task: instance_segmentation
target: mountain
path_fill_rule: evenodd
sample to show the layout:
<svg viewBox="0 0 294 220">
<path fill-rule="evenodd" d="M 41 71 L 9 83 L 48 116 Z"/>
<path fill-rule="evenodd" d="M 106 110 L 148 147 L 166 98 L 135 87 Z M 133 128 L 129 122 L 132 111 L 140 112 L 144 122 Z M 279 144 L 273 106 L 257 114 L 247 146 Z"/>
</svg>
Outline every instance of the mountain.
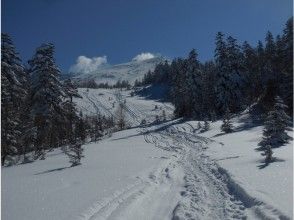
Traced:
<svg viewBox="0 0 294 220">
<path fill-rule="evenodd" d="M 137 79 L 139 80 L 143 78 L 144 74 L 146 74 L 149 70 L 152 71 L 154 70 L 155 66 L 161 62 L 165 62 L 166 59 L 163 57 L 155 57 L 153 58 L 141 61 L 137 61 L 133 60 L 133 61 L 125 63 L 113 65 L 104 65 L 99 69 L 93 72 L 87 73 L 75 73 L 72 77 L 73 80 L 77 82 L 83 82 L 91 80 L 95 80 L 97 84 L 98 83 L 109 83 L 110 85 L 114 84 L 119 80 L 126 80 L 132 83 Z"/>
</svg>

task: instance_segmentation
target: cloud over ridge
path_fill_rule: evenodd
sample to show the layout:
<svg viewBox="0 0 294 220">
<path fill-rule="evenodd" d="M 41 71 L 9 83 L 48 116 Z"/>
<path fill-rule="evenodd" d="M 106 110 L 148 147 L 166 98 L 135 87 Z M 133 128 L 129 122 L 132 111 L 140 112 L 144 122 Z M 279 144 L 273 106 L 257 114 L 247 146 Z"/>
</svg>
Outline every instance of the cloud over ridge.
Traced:
<svg viewBox="0 0 294 220">
<path fill-rule="evenodd" d="M 79 56 L 77 59 L 75 64 L 71 66 L 69 71 L 75 73 L 87 73 L 92 72 L 98 69 L 99 69 L 100 66 L 104 64 L 107 64 L 107 56 L 95 57 L 89 58 L 85 56 Z"/>
<path fill-rule="evenodd" d="M 140 54 L 139 54 L 132 59 L 132 61 L 142 61 L 154 58 L 156 56 L 153 54 L 148 52 L 144 52 Z"/>
</svg>

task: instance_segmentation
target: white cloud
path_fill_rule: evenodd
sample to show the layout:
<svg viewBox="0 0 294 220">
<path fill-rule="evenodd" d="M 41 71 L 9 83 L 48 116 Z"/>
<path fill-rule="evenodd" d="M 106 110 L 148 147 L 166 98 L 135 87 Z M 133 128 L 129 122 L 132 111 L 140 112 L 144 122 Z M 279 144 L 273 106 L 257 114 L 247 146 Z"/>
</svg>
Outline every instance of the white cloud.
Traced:
<svg viewBox="0 0 294 220">
<path fill-rule="evenodd" d="M 88 73 L 96 70 L 99 69 L 100 66 L 107 63 L 107 57 L 105 56 L 99 57 L 95 57 L 89 58 L 85 56 L 79 56 L 77 59 L 75 64 L 71 66 L 69 71 L 71 72 L 78 73 Z"/>
<path fill-rule="evenodd" d="M 139 54 L 132 59 L 134 61 L 142 61 L 154 58 L 155 56 L 154 54 L 147 52 L 145 53 L 143 53 Z"/>
</svg>

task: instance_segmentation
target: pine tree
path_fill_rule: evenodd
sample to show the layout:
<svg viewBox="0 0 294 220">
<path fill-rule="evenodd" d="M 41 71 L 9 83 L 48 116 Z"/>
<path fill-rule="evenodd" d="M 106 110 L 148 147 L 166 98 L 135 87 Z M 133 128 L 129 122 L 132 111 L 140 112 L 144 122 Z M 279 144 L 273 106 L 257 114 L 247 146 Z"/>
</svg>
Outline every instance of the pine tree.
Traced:
<svg viewBox="0 0 294 220">
<path fill-rule="evenodd" d="M 41 157 L 43 160 L 45 157 L 45 150 L 57 147 L 59 143 L 58 135 L 64 121 L 64 112 L 62 108 L 62 99 L 64 96 L 62 85 L 59 79 L 60 72 L 55 63 L 54 56 L 54 46 L 51 44 L 42 44 L 36 51 L 35 55 L 33 57 L 29 62 L 30 66 L 30 71 L 32 78 L 31 90 L 32 92 L 32 111 L 35 128 L 36 126 L 37 132 L 35 146 L 35 150 L 36 158 Z"/>
<path fill-rule="evenodd" d="M 9 35 L 1 33 L 1 38 L 1 104 L 1 161 L 2 165 L 4 165 L 6 158 L 15 155 L 19 149 L 19 138 L 21 134 L 21 124 L 20 117 L 21 109 L 24 104 L 26 98 L 27 92 L 24 88 L 25 88 L 26 78 L 25 79 L 26 74 L 19 57 L 16 51 L 12 41 Z"/>
<path fill-rule="evenodd" d="M 228 109 L 227 109 L 223 119 L 223 124 L 221 126 L 221 130 L 226 133 L 231 133 L 233 130 L 233 126 L 230 120 L 230 113 Z"/>
<path fill-rule="evenodd" d="M 240 110 L 243 103 L 242 104 L 243 96 L 242 91 L 244 87 L 244 79 L 243 75 L 244 70 L 243 63 L 243 57 L 239 46 L 236 39 L 230 36 L 227 39 L 227 66 L 229 76 L 229 80 L 228 85 L 230 95 L 229 100 L 229 107 L 231 111 L 236 112 Z"/>
<path fill-rule="evenodd" d="M 74 126 L 78 120 L 76 105 L 73 101 L 73 98 L 82 98 L 78 93 L 77 87 L 74 85 L 70 79 L 68 79 L 64 81 L 64 83 L 63 88 L 65 92 L 65 96 L 69 99 L 64 101 L 63 106 L 65 111 L 65 115 L 67 119 L 68 123 L 67 130 L 68 141 L 69 140 L 72 138 L 74 138 L 73 135 Z"/>
<path fill-rule="evenodd" d="M 210 129 L 210 125 L 208 121 L 206 119 L 204 122 L 204 126 L 202 130 L 200 131 L 203 132 L 208 131 Z"/>
<path fill-rule="evenodd" d="M 247 103 L 246 103 L 249 107 L 252 103 L 256 101 L 260 94 L 261 89 L 260 87 L 261 79 L 261 75 L 259 74 L 258 67 L 258 61 L 257 63 L 258 58 L 256 50 L 247 42 L 245 41 L 243 44 L 242 48 L 243 52 L 243 61 L 244 73 L 246 78 L 245 82 L 246 82 L 245 90 L 244 92 L 246 95 L 246 99 Z"/>
<path fill-rule="evenodd" d="M 259 144 L 263 149 L 266 145 L 270 145 L 272 147 L 278 147 L 286 143 L 287 143 L 290 138 L 285 131 L 289 122 L 290 118 L 286 113 L 287 106 L 284 103 L 282 99 L 278 96 L 275 99 L 274 109 L 272 111 L 268 112 L 268 115 L 265 122 L 265 127 L 263 133 L 263 139 Z"/>
<path fill-rule="evenodd" d="M 229 85 L 230 77 L 228 74 L 228 63 L 227 46 L 223 38 L 225 38 L 224 37 L 223 33 L 219 32 L 218 31 L 216 38 L 215 60 L 217 72 L 217 81 L 216 90 L 217 98 L 216 96 L 217 101 L 218 109 L 220 113 L 224 113 L 227 108 L 229 108 L 230 96 L 230 90 Z"/>
<path fill-rule="evenodd" d="M 282 75 L 280 78 L 281 79 L 281 83 L 280 94 L 283 99 L 288 107 L 288 114 L 292 115 L 293 111 L 293 17 L 292 17 L 287 21 L 286 26 L 283 31 L 283 34 L 281 38 L 280 59 L 279 63 L 282 63 L 282 67 L 281 71 Z"/>
<path fill-rule="evenodd" d="M 118 106 L 117 110 L 116 110 L 117 126 L 119 130 L 122 130 L 126 128 L 126 120 L 125 111 L 125 107 L 123 103 L 120 103 Z"/>
<path fill-rule="evenodd" d="M 202 113 L 205 119 L 206 118 L 210 118 L 212 121 L 212 118 L 216 118 L 215 112 L 216 108 L 216 96 L 215 92 L 216 78 L 216 70 L 214 62 L 210 61 L 205 63 L 202 69 L 203 69 L 202 86 L 201 84 L 202 90 Z"/>
<path fill-rule="evenodd" d="M 185 101 L 186 107 L 186 111 L 185 116 L 190 117 L 197 118 L 201 118 L 202 108 L 202 90 L 201 85 L 202 75 L 199 66 L 199 62 L 197 59 L 197 53 L 195 49 L 192 49 L 190 52 L 188 57 L 186 61 L 187 65 L 186 75 L 185 79 L 186 79 L 184 90 L 184 93 L 182 97 Z"/>
<path fill-rule="evenodd" d="M 85 143 L 86 137 L 86 126 L 84 121 L 82 111 L 81 113 L 80 111 L 79 116 L 76 126 L 76 137 L 80 139 L 83 142 L 81 143 Z"/>
<path fill-rule="evenodd" d="M 73 141 L 69 144 L 69 149 L 68 149 L 67 154 L 69 157 L 72 168 L 74 166 L 80 165 L 81 163 L 81 158 L 85 156 L 83 156 L 83 151 L 82 144 L 81 140 L 79 138 Z"/>
<path fill-rule="evenodd" d="M 260 155 L 265 156 L 265 163 L 269 163 L 273 161 L 273 156 L 272 158 L 273 153 L 272 149 L 270 145 L 266 145 L 264 151 L 264 152 Z"/>
</svg>

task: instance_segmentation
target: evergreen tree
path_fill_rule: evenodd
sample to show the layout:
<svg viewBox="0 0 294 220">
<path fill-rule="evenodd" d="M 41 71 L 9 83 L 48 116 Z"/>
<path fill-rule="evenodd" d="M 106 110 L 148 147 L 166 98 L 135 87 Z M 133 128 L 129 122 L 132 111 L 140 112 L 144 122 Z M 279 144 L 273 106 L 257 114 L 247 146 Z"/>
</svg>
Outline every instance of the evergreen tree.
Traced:
<svg viewBox="0 0 294 220">
<path fill-rule="evenodd" d="M 275 99 L 274 109 L 272 111 L 268 112 L 268 115 L 265 122 L 265 127 L 263 133 L 263 139 L 259 144 L 263 149 L 266 145 L 270 145 L 272 147 L 278 147 L 288 142 L 289 138 L 290 138 L 285 131 L 289 122 L 290 118 L 286 113 L 287 106 L 284 103 L 282 99 L 278 96 Z"/>
<path fill-rule="evenodd" d="M 65 92 L 65 96 L 69 99 L 64 101 L 63 106 L 65 114 L 68 124 L 66 127 L 67 132 L 68 140 L 73 139 L 75 139 L 73 132 L 74 130 L 74 125 L 75 127 L 78 120 L 76 105 L 73 101 L 73 98 L 82 98 L 78 93 L 77 87 L 74 85 L 70 79 L 66 80 L 64 82 L 63 88 Z"/>
<path fill-rule="evenodd" d="M 210 61 L 206 62 L 202 68 L 203 73 L 202 82 L 202 109 L 202 115 L 206 118 L 210 118 L 212 121 L 212 118 L 216 118 L 215 112 L 216 108 L 216 95 L 215 91 L 216 79 L 216 70 L 214 62 Z"/>
<path fill-rule="evenodd" d="M 82 144 L 81 140 L 79 138 L 69 144 L 69 150 L 67 152 L 68 157 L 69 155 L 70 162 L 72 167 L 75 166 L 80 165 L 81 163 L 81 158 L 85 156 L 83 156 L 83 151 Z"/>
<path fill-rule="evenodd" d="M 33 57 L 29 62 L 30 66 L 30 71 L 32 78 L 31 90 L 32 92 L 32 111 L 35 128 L 36 126 L 37 132 L 35 146 L 35 152 L 36 158 L 45 159 L 45 150 L 58 146 L 58 134 L 64 122 L 64 112 L 62 108 L 62 99 L 64 96 L 62 85 L 59 79 L 60 72 L 55 63 L 54 56 L 54 46 L 51 44 L 42 44 L 36 51 L 35 55 Z"/>
<path fill-rule="evenodd" d="M 229 76 L 228 75 L 229 82 L 227 82 L 229 90 L 229 107 L 231 111 L 236 112 L 241 110 L 242 103 L 244 95 L 242 91 L 244 87 L 244 80 L 243 71 L 244 73 L 243 64 L 243 59 L 241 51 L 236 39 L 230 36 L 227 39 L 227 68 Z"/>
<path fill-rule="evenodd" d="M 21 134 L 21 130 L 20 112 L 26 98 L 27 92 L 25 89 L 26 78 L 26 74 L 19 57 L 16 51 L 12 41 L 9 35 L 1 33 L 1 38 L 1 103 L 1 162 L 3 166 L 7 157 L 15 155 L 19 149 L 19 145 L 18 140 Z"/>
<path fill-rule="evenodd" d="M 283 34 L 281 40 L 281 47 L 280 52 L 281 50 L 279 57 L 282 57 L 279 62 L 282 63 L 281 77 L 281 83 L 280 94 L 283 99 L 288 107 L 288 112 L 291 116 L 293 113 L 293 17 L 292 17 L 287 21 L 286 26 L 283 31 Z"/>
<path fill-rule="evenodd" d="M 208 121 L 206 119 L 204 122 L 204 126 L 202 130 L 200 131 L 203 132 L 208 131 L 210 129 L 210 125 Z"/>
<path fill-rule="evenodd" d="M 258 61 L 258 56 L 256 50 L 246 41 L 245 41 L 242 48 L 243 52 L 243 59 L 244 75 L 245 73 L 246 81 L 245 79 L 246 84 L 244 93 L 246 94 L 246 104 L 249 105 L 256 101 L 260 94 L 261 88 L 261 84 L 260 86 L 261 80 L 261 76 L 258 68 L 258 64 L 257 59 Z"/>
<path fill-rule="evenodd" d="M 230 96 L 230 86 L 229 88 L 230 77 L 228 73 L 228 67 L 227 46 L 223 38 L 225 38 L 224 37 L 223 33 L 219 32 L 218 31 L 216 38 L 215 60 L 217 72 L 217 81 L 216 90 L 217 98 L 216 96 L 217 101 L 218 109 L 220 113 L 224 113 L 227 108 L 229 108 Z"/>
<path fill-rule="evenodd" d="M 201 118 L 202 114 L 202 93 L 201 82 L 202 78 L 201 72 L 199 66 L 199 61 L 197 60 L 197 56 L 198 56 L 195 49 L 192 49 L 186 61 L 187 63 L 186 78 L 185 76 L 186 82 L 185 81 L 186 86 L 184 88 L 184 93 L 182 97 L 185 101 L 186 107 L 186 111 L 185 116 L 190 117 L 197 118 Z"/>
<path fill-rule="evenodd" d="M 117 110 L 116 110 L 117 126 L 119 130 L 122 130 L 126 128 L 126 120 L 125 111 L 125 107 L 123 103 L 120 103 L 118 106 Z"/>
<path fill-rule="evenodd" d="M 272 149 L 270 145 L 267 145 L 264 150 L 264 152 L 260 155 L 265 156 L 265 163 L 267 164 L 273 161 L 273 156 L 272 158 L 273 153 Z"/>
<path fill-rule="evenodd" d="M 221 130 L 226 133 L 231 133 L 233 130 L 233 126 L 230 120 L 231 116 L 230 118 L 230 113 L 228 109 L 227 109 L 223 119 L 223 124 L 221 126 Z"/>
<path fill-rule="evenodd" d="M 84 121 L 82 111 L 81 113 L 80 111 L 79 116 L 76 126 L 76 137 L 80 139 L 83 142 L 81 143 L 85 143 L 86 137 L 86 126 Z"/>
</svg>

